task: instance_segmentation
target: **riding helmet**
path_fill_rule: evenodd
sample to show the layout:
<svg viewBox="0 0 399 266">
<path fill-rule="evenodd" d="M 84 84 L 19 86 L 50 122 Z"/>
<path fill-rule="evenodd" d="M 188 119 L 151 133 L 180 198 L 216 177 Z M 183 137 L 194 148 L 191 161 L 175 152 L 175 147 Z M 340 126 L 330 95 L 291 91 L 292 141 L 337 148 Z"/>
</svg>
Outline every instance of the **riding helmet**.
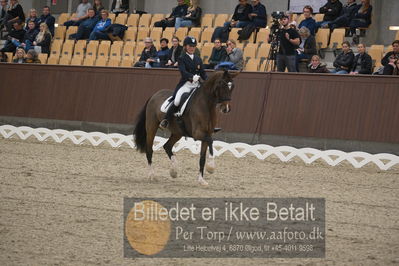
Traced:
<svg viewBox="0 0 399 266">
<path fill-rule="evenodd" d="M 197 40 L 193 37 L 188 36 L 184 39 L 183 46 L 189 45 L 192 46 L 197 46 Z"/>
</svg>

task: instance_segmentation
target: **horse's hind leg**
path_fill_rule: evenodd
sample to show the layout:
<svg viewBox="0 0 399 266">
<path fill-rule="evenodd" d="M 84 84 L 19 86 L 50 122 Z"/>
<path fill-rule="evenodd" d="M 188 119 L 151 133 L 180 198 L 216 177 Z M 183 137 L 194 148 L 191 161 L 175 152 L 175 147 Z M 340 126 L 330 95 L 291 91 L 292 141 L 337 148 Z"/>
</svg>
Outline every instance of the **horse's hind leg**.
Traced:
<svg viewBox="0 0 399 266">
<path fill-rule="evenodd" d="M 198 178 L 198 182 L 202 185 L 207 186 L 208 184 L 203 177 L 204 177 L 204 168 L 206 160 L 206 153 L 208 146 L 208 142 L 206 141 L 202 141 L 201 144 L 200 161 L 200 173 Z"/>
<path fill-rule="evenodd" d="M 152 164 L 153 148 L 153 144 L 156 133 L 158 126 L 156 123 L 147 120 L 146 128 L 147 132 L 146 147 L 146 156 L 148 164 L 149 171 L 148 176 L 149 174 L 149 179 L 152 180 L 154 179 L 155 173 Z"/>
<path fill-rule="evenodd" d="M 206 165 L 206 169 L 208 173 L 213 174 L 215 170 L 215 162 L 213 150 L 213 140 L 210 136 L 207 140 L 209 148 L 209 160 Z"/>
<path fill-rule="evenodd" d="M 163 146 L 168 156 L 171 161 L 170 175 L 172 178 L 176 178 L 178 174 L 177 171 L 178 168 L 176 156 L 173 154 L 172 150 L 174 145 L 181 137 L 181 135 L 172 134 L 168 140 Z"/>
</svg>

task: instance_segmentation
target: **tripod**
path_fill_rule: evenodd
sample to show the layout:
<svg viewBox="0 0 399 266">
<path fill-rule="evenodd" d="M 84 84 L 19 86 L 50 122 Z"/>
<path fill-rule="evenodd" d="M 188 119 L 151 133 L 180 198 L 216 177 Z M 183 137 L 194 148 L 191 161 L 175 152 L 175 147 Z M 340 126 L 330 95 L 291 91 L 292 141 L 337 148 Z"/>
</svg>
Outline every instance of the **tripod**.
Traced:
<svg viewBox="0 0 399 266">
<path fill-rule="evenodd" d="M 275 32 L 272 36 L 271 46 L 268 54 L 266 63 L 265 70 L 266 71 L 270 70 L 272 72 L 276 72 L 277 65 L 276 64 L 277 53 L 278 53 L 280 46 L 280 42 L 276 33 Z"/>
</svg>

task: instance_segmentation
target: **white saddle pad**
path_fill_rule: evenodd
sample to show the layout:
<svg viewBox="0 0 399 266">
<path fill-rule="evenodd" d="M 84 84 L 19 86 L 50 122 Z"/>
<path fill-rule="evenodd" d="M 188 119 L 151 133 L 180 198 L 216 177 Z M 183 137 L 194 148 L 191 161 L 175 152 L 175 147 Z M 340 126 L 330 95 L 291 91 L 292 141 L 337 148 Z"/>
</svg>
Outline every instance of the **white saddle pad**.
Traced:
<svg viewBox="0 0 399 266">
<path fill-rule="evenodd" d="M 188 103 L 194 92 L 198 87 L 195 87 L 191 92 L 189 96 L 181 106 L 179 109 L 179 110 L 176 114 L 175 112 L 175 116 L 180 117 L 183 115 Z M 160 111 L 164 113 L 166 113 L 170 105 L 173 104 L 172 97 L 172 95 L 165 100 L 161 106 Z"/>
</svg>

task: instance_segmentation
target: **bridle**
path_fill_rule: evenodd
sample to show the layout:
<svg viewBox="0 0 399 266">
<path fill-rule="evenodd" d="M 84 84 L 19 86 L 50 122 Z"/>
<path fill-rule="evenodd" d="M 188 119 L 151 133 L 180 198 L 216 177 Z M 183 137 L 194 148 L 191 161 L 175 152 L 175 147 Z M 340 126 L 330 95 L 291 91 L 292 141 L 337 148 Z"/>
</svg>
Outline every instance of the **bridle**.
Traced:
<svg viewBox="0 0 399 266">
<path fill-rule="evenodd" d="M 230 102 L 231 100 L 231 98 L 220 98 L 218 97 L 217 103 Z M 228 82 L 224 80 L 222 80 L 227 86 L 229 89 L 230 90 L 232 89 L 233 83 L 230 81 Z"/>
</svg>

